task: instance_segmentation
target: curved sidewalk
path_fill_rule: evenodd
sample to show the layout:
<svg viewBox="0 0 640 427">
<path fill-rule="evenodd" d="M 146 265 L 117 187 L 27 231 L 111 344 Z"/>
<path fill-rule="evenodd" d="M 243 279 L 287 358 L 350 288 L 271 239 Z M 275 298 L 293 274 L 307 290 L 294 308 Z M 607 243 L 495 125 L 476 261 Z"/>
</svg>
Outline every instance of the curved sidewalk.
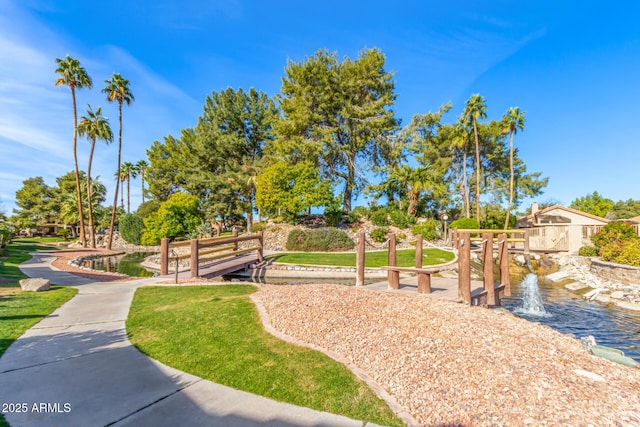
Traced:
<svg viewBox="0 0 640 427">
<path fill-rule="evenodd" d="M 325 426 L 329 427 L 374 425 L 340 416 L 283 403 L 213 383 L 164 365 L 140 353 L 127 339 L 125 323 L 135 290 L 139 287 L 167 279 L 153 278 L 122 282 L 93 282 L 76 275 L 60 271 L 51 266 L 55 256 L 40 252 L 19 267 L 27 276 L 49 278 L 52 283 L 77 287 L 78 294 L 15 341 L 0 359 L 0 403 L 6 419 L 13 426 L 176 426 Z"/>
</svg>

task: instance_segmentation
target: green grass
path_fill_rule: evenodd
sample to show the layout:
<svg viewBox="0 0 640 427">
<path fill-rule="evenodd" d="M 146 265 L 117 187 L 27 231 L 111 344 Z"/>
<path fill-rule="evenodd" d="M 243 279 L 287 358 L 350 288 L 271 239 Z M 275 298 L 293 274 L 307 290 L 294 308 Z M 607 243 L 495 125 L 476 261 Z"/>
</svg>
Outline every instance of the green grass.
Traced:
<svg viewBox="0 0 640 427">
<path fill-rule="evenodd" d="M 318 265 L 356 267 L 356 253 L 300 253 L 287 253 L 276 255 L 271 259 L 275 262 L 304 265 Z M 423 266 L 435 265 L 448 262 L 454 260 L 454 253 L 435 248 L 427 248 L 423 250 Z M 369 268 L 374 268 L 388 265 L 388 251 L 376 251 L 365 253 L 365 266 Z M 415 249 L 399 250 L 396 253 L 397 265 L 401 267 L 413 267 L 415 264 Z"/>
<path fill-rule="evenodd" d="M 66 240 L 65 239 L 58 237 L 35 237 L 33 238 L 14 238 L 13 241 L 15 243 L 30 243 L 37 244 L 50 243 L 63 242 Z"/>
<path fill-rule="evenodd" d="M 51 290 L 46 292 L 22 292 L 19 286 L 19 280 L 27 277 L 19 270 L 18 265 L 30 258 L 29 252 L 50 249 L 46 247 L 31 245 L 22 245 L 17 242 L 25 242 L 18 239 L 0 250 L 0 357 L 11 344 L 26 331 L 42 319 L 74 296 L 78 291 L 74 288 L 52 286 Z M 9 426 L 4 418 L 0 413 L 0 427 Z"/>
<path fill-rule="evenodd" d="M 173 367 L 215 382 L 280 401 L 384 425 L 399 426 L 403 424 L 374 392 L 345 367 L 322 353 L 283 342 L 264 331 L 256 308 L 248 296 L 256 290 L 251 285 L 229 285 L 223 286 L 184 287 L 155 287 L 141 288 L 136 292 L 127 322 L 127 329 L 131 342 L 147 355 Z"/>
</svg>

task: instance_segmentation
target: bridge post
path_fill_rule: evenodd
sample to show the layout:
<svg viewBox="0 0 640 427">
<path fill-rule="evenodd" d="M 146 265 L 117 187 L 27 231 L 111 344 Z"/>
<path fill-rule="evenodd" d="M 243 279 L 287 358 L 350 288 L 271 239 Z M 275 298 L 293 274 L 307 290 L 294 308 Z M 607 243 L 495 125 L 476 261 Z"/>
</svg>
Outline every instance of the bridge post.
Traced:
<svg viewBox="0 0 640 427">
<path fill-rule="evenodd" d="M 507 234 L 503 233 L 498 236 L 499 252 L 500 278 L 501 284 L 504 285 L 504 296 L 511 296 L 510 278 L 509 267 L 508 251 L 507 240 Z"/>
<path fill-rule="evenodd" d="M 195 278 L 199 277 L 199 243 L 198 239 L 192 239 L 190 243 L 191 243 L 190 250 L 190 264 L 191 278 Z"/>
<path fill-rule="evenodd" d="M 258 237 L 258 249 L 257 254 L 258 260 L 259 262 L 263 262 L 264 258 L 264 234 L 262 230 L 257 233 Z"/>
<path fill-rule="evenodd" d="M 160 248 L 160 261 L 161 269 L 160 275 L 169 275 L 169 238 L 162 238 Z"/>
<path fill-rule="evenodd" d="M 471 283 L 470 272 L 470 247 L 471 245 L 469 232 L 456 232 L 456 246 L 459 250 L 458 269 L 458 276 L 459 296 L 465 304 L 471 305 L 471 291 L 470 287 Z"/>
<path fill-rule="evenodd" d="M 388 265 L 392 267 L 396 267 L 396 237 L 394 233 L 387 234 L 388 240 Z M 399 271 L 388 270 L 388 285 L 389 289 L 399 289 Z"/>
<path fill-rule="evenodd" d="M 530 236 L 531 230 L 529 229 L 525 229 L 524 240 L 524 254 L 529 254 L 530 252 Z"/>
<path fill-rule="evenodd" d="M 358 240 L 356 250 L 356 286 L 363 286 L 364 284 L 365 255 L 365 232 L 361 230 L 357 235 Z"/>
<path fill-rule="evenodd" d="M 423 236 L 419 234 L 415 236 L 416 240 L 415 264 L 415 268 L 422 268 L 423 246 Z"/>
<path fill-rule="evenodd" d="M 492 306 L 499 305 L 499 298 L 496 300 L 495 291 L 495 285 L 493 267 L 493 233 L 483 233 L 483 276 L 484 288 L 487 293 L 487 305 Z"/>
<path fill-rule="evenodd" d="M 238 229 L 234 226 L 232 230 L 232 234 L 233 238 L 237 238 L 238 236 Z M 234 243 L 233 251 L 237 251 L 238 249 L 238 243 L 236 240 Z"/>
</svg>

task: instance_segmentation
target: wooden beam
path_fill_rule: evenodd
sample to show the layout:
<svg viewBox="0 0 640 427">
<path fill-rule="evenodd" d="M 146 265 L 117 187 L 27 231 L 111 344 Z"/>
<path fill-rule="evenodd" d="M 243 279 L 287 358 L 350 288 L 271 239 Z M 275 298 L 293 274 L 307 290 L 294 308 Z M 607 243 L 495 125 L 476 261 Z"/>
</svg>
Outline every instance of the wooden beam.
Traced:
<svg viewBox="0 0 640 427">
<path fill-rule="evenodd" d="M 357 245 L 356 260 L 356 286 L 363 286 L 364 284 L 365 255 L 365 232 L 361 230 L 357 233 L 358 239 Z"/>
<path fill-rule="evenodd" d="M 500 280 L 502 285 L 504 285 L 504 296 L 511 296 L 510 276 L 509 267 L 508 251 L 507 242 L 507 234 L 500 234 L 498 237 L 499 257 L 500 275 Z"/>
<path fill-rule="evenodd" d="M 416 240 L 415 264 L 416 269 L 417 268 L 422 268 L 423 246 L 423 236 L 419 234 L 415 236 Z"/>
<path fill-rule="evenodd" d="M 471 292 L 470 263 L 470 236 L 469 232 L 458 232 L 458 240 L 457 245 L 459 249 L 458 270 L 458 278 L 459 296 L 465 304 L 471 305 Z"/>
<path fill-rule="evenodd" d="M 491 306 L 498 305 L 495 296 L 495 287 L 493 267 L 493 233 L 483 233 L 483 278 L 484 288 L 487 292 L 487 304 Z"/>
<path fill-rule="evenodd" d="M 163 238 L 162 240 L 161 238 L 160 253 L 161 275 L 168 275 L 169 269 L 169 239 Z"/>
<path fill-rule="evenodd" d="M 396 266 L 396 237 L 394 233 L 387 234 L 388 240 L 388 262 L 389 266 L 394 267 Z M 399 289 L 399 271 L 389 270 L 388 273 L 388 285 L 389 289 Z"/>
<path fill-rule="evenodd" d="M 425 293 L 431 293 L 431 278 L 430 274 L 426 273 L 418 273 L 418 293 L 422 294 Z"/>
<path fill-rule="evenodd" d="M 190 278 L 197 278 L 199 275 L 199 254 L 198 239 L 191 239 L 190 256 Z"/>
</svg>

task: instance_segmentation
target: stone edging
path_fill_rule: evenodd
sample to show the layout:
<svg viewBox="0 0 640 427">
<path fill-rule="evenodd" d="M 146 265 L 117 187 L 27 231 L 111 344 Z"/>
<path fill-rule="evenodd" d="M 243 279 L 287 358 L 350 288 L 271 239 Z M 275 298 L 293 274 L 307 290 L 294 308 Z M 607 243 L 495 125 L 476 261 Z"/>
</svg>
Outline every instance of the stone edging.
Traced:
<svg viewBox="0 0 640 427">
<path fill-rule="evenodd" d="M 263 326 L 267 332 L 280 339 L 286 342 L 305 347 L 321 352 L 344 365 L 369 386 L 380 398 L 386 402 L 393 412 L 409 426 L 417 426 L 419 425 L 412 415 L 408 412 L 372 378 L 363 370 L 339 354 L 315 345 L 307 343 L 276 330 L 271 324 L 265 308 L 256 293 L 249 296 L 256 306 L 260 316 Z"/>
</svg>

